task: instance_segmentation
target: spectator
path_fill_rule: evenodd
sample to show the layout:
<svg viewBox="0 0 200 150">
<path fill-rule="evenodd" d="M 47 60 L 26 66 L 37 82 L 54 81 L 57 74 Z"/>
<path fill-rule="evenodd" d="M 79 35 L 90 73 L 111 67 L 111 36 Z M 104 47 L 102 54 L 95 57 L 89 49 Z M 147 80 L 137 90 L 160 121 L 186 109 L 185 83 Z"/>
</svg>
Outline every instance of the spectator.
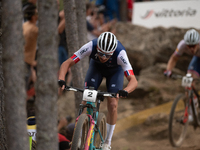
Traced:
<svg viewBox="0 0 200 150">
<path fill-rule="evenodd" d="M 58 53 L 59 67 L 66 59 L 67 61 L 68 55 L 67 42 L 65 28 L 65 21 L 64 10 L 61 10 L 59 13 L 58 23 L 58 27 L 59 41 Z M 68 86 L 71 85 L 72 78 L 72 74 L 71 69 L 69 69 L 67 74 L 66 77 L 67 84 Z M 59 0 L 57 0 L 58 8 L 59 10 Z"/>
<path fill-rule="evenodd" d="M 28 5 L 24 11 L 24 16 L 27 21 L 24 23 L 23 24 L 23 35 L 25 40 L 24 51 L 24 59 L 26 67 L 26 89 L 27 91 L 32 88 L 29 86 L 34 85 L 34 84 L 36 80 L 36 64 L 37 66 L 36 57 L 37 42 L 38 34 L 38 28 L 36 25 L 36 23 L 38 19 L 38 15 L 37 10 L 35 5 L 31 4 L 29 6 Z M 32 87 L 33 89 L 33 86 Z"/>
<path fill-rule="evenodd" d="M 128 21 L 132 21 L 132 17 L 133 7 L 133 0 L 127 0 L 127 4 L 128 14 L 127 12 L 128 17 Z"/>
<path fill-rule="evenodd" d="M 32 139 L 32 140 L 36 141 L 36 126 L 35 111 L 35 101 L 33 99 L 29 99 L 29 101 L 28 99 L 26 104 L 27 114 L 27 130 L 30 137 L 31 135 Z"/>
<path fill-rule="evenodd" d="M 70 149 L 71 144 L 74 130 L 75 126 L 75 123 L 71 123 L 64 127 L 63 129 L 59 134 L 58 132 L 59 138 L 59 150 L 63 150 Z"/>
<path fill-rule="evenodd" d="M 103 9 L 102 9 L 104 14 L 105 20 L 106 22 L 110 21 L 114 19 L 118 19 L 116 20 L 120 21 L 119 6 L 119 2 L 121 1 L 117 0 L 96 0 L 96 6 L 100 8 L 105 8 Z"/>
<path fill-rule="evenodd" d="M 71 123 L 67 125 L 66 130 L 66 138 L 70 140 L 70 143 L 72 141 L 74 129 L 75 127 L 75 123 Z"/>
<path fill-rule="evenodd" d="M 72 140 L 73 132 L 75 123 L 74 125 L 73 123 L 69 124 L 69 123 L 71 120 L 72 119 L 71 116 L 67 116 L 66 118 L 62 118 L 59 120 L 58 129 L 59 146 L 59 150 L 66 150 L 70 149 L 70 143 Z"/>
<path fill-rule="evenodd" d="M 106 24 L 104 21 L 104 20 L 101 15 L 100 11 L 96 8 L 94 7 L 96 6 L 91 3 L 87 3 L 86 6 L 86 16 L 87 26 L 88 34 L 87 32 L 88 40 L 88 41 L 92 40 L 96 38 L 102 33 L 106 31 L 107 31 L 113 32 L 114 30 L 110 27 L 113 27 L 116 22 L 115 20 L 107 22 Z"/>
<path fill-rule="evenodd" d="M 68 122 L 66 118 L 62 117 L 59 121 L 58 124 L 57 129 L 58 127 L 58 131 L 59 133 L 61 129 L 67 126 Z"/>
<path fill-rule="evenodd" d="M 36 7 L 37 0 L 30 0 L 26 1 L 23 5 L 22 10 L 25 11 L 23 10 L 27 9 L 27 7 L 31 5 L 35 5 Z M 24 16 L 24 22 L 27 21 L 27 20 Z"/>
<path fill-rule="evenodd" d="M 59 150 L 69 150 L 70 148 L 70 141 L 63 135 L 59 133 L 58 132 L 59 146 Z"/>
</svg>

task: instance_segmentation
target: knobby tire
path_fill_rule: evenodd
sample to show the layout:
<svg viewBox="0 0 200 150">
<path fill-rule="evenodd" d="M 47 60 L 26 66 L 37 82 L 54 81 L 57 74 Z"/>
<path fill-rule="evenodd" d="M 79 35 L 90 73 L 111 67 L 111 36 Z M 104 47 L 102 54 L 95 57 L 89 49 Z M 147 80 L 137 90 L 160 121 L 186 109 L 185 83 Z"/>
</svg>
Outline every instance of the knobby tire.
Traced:
<svg viewBox="0 0 200 150">
<path fill-rule="evenodd" d="M 175 99 L 172 105 L 170 114 L 169 119 L 169 138 L 170 142 L 173 147 L 177 147 L 181 146 L 181 145 L 184 140 L 187 133 L 188 121 L 185 124 L 181 123 L 181 119 L 183 119 L 185 111 L 185 108 L 186 104 L 188 101 L 184 94 L 179 94 Z"/>
<path fill-rule="evenodd" d="M 106 125 L 106 117 L 104 113 L 99 113 L 97 121 L 97 126 L 99 129 L 104 140 L 105 140 L 107 132 Z M 99 134 L 98 131 L 95 131 L 94 140 L 94 144 L 96 148 L 100 149 L 101 143 L 101 139 Z"/>
<path fill-rule="evenodd" d="M 89 129 L 89 120 L 87 115 L 85 114 L 81 114 L 77 122 L 77 124 L 75 128 L 72 141 L 71 150 L 84 150 L 84 146 L 87 138 L 87 136 Z"/>
</svg>

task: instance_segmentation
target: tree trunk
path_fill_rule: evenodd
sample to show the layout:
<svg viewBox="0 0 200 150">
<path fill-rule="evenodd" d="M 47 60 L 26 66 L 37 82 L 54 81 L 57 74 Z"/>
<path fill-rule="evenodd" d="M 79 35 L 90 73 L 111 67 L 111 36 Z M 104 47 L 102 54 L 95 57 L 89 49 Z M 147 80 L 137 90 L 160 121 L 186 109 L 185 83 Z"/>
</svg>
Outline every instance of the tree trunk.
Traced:
<svg viewBox="0 0 200 150">
<path fill-rule="evenodd" d="M 2 15 L 1 17 L 2 12 L 2 8 L 1 1 L 0 2 L 0 130 L 1 128 L 0 133 L 0 149 L 3 150 L 7 150 L 6 140 L 7 138 L 6 139 L 5 118 L 5 106 L 3 88 L 4 88 L 3 81 L 3 75 L 2 60 L 2 37 L 1 39 L 2 33 L 1 25 Z"/>
<path fill-rule="evenodd" d="M 128 10 L 127 5 L 127 0 L 120 0 L 120 18 L 122 22 L 126 22 L 127 20 L 128 15 L 128 11 L 127 8 Z"/>
<path fill-rule="evenodd" d="M 3 32 L 2 36 L 3 56 L 3 67 L 4 81 L 5 107 L 6 121 L 7 145 L 9 150 L 25 150 L 29 149 L 29 144 L 26 123 L 26 111 L 25 106 L 26 102 L 25 98 L 26 98 L 25 88 L 24 69 L 23 44 L 22 25 L 21 0 L 3 0 L 2 5 L 2 24 Z"/>
<path fill-rule="evenodd" d="M 57 25 L 58 15 L 57 8 L 57 4 L 55 0 L 39 0 L 38 3 L 39 20 L 38 21 L 39 29 L 38 46 L 39 48 L 37 58 L 37 70 L 36 93 L 36 108 L 37 130 L 37 150 L 57 150 L 58 148 L 57 113 L 57 109 L 56 105 L 58 88 L 57 82 L 58 62 L 58 57 L 57 53 L 58 49 L 58 40 Z"/>
<path fill-rule="evenodd" d="M 83 46 L 87 41 L 87 37 L 86 22 L 86 2 L 83 0 L 79 1 L 81 0 L 75 0 L 76 7 L 77 16 L 78 33 L 79 45 L 79 47 Z M 81 61 L 82 66 L 83 70 L 83 78 L 84 78 L 87 72 L 87 70 L 89 66 L 89 58 L 87 57 L 82 60 Z"/>
<path fill-rule="evenodd" d="M 69 56 L 72 56 L 74 52 L 78 50 L 79 48 L 78 32 L 77 19 L 76 12 L 75 1 L 73 0 L 64 0 L 64 7 L 66 23 L 65 26 L 67 41 L 68 48 L 69 52 Z M 72 67 L 72 78 L 73 86 L 76 87 L 83 88 L 84 83 L 83 76 L 83 72 L 82 63 L 78 62 L 75 66 Z M 75 113 L 77 114 L 79 106 L 82 100 L 82 93 L 76 93 L 75 96 Z"/>
</svg>

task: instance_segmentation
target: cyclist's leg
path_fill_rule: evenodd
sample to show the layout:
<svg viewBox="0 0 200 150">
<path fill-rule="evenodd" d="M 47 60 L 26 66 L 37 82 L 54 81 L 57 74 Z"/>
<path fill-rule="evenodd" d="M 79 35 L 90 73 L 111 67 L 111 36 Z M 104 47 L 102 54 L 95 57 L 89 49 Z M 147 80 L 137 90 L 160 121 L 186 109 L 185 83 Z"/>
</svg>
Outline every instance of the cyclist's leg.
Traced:
<svg viewBox="0 0 200 150">
<path fill-rule="evenodd" d="M 192 74 L 194 78 L 198 78 L 200 74 L 200 57 L 194 56 L 193 56 L 192 60 L 191 60 L 189 65 L 188 68 L 187 72 Z"/>
<path fill-rule="evenodd" d="M 193 74 L 191 75 L 195 78 L 199 78 L 200 72 L 200 57 L 194 56 L 193 56 L 192 60 L 191 60 L 189 65 L 188 68 L 187 72 Z M 198 101 L 196 96 L 194 94 L 194 100 L 193 98 L 196 107 L 198 107 Z M 189 120 L 193 121 L 192 114 L 191 116 L 192 112 L 191 108 L 189 109 L 190 117 L 189 115 Z M 196 87 L 195 84 L 196 83 L 193 83 L 194 87 Z"/>
<path fill-rule="evenodd" d="M 90 87 L 94 87 L 95 90 L 97 90 L 101 83 L 103 78 L 102 74 L 99 68 L 98 67 L 98 66 L 95 62 L 91 60 L 90 63 L 89 68 L 86 75 L 85 80 L 84 88 L 86 88 L 86 89 Z"/>
<path fill-rule="evenodd" d="M 108 109 L 107 118 L 107 135 L 105 143 L 108 143 L 106 144 L 111 145 L 111 141 L 117 119 L 117 111 L 118 103 L 119 99 L 115 98 L 108 98 L 107 105 Z M 123 70 L 121 68 L 119 69 L 110 69 L 110 75 L 108 76 L 106 76 L 106 83 L 108 91 L 109 92 L 117 93 L 117 92 L 123 88 L 123 84 L 124 78 Z"/>
<path fill-rule="evenodd" d="M 96 91 L 100 85 L 102 81 L 103 77 L 100 71 L 100 70 L 94 61 L 91 60 L 90 63 L 89 68 L 86 75 L 84 84 L 84 88 L 87 89 L 91 87 L 93 87 Z M 83 102 L 81 103 L 85 105 L 87 103 L 83 101 L 81 101 Z M 86 108 L 84 111 L 85 114 L 86 110 Z"/>
</svg>

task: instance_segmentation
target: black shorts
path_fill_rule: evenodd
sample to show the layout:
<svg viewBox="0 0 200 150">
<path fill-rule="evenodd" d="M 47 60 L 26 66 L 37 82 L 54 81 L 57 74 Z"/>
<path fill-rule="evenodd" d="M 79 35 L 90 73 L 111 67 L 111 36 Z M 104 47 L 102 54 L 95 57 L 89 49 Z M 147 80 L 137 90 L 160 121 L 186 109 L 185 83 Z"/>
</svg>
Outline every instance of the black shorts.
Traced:
<svg viewBox="0 0 200 150">
<path fill-rule="evenodd" d="M 98 88 L 100 85 L 104 77 L 106 78 L 106 83 L 107 91 L 109 92 L 116 93 L 123 88 L 124 76 L 123 70 L 122 70 L 121 66 L 113 67 L 107 67 L 101 64 L 96 63 L 96 62 L 91 59 L 90 62 L 89 68 L 86 75 L 85 82 L 85 88 L 92 87 L 94 87 L 95 90 L 98 90 Z"/>
</svg>

